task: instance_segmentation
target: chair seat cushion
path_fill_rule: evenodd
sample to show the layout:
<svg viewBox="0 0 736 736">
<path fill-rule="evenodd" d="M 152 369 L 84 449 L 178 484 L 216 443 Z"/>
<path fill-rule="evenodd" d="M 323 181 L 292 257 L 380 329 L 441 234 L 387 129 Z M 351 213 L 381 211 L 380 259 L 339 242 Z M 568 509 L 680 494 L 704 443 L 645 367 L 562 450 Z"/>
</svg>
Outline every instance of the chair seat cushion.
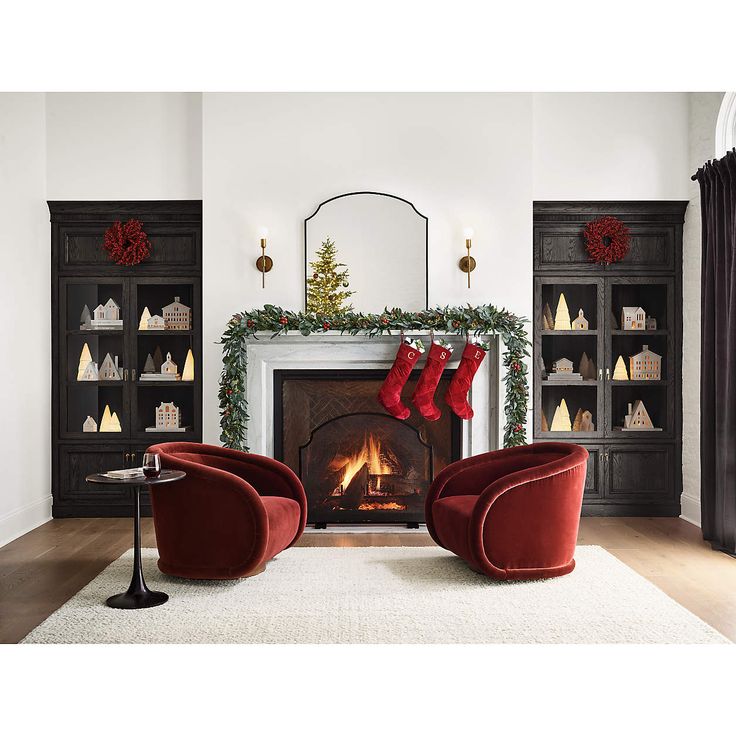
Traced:
<svg viewBox="0 0 736 736">
<path fill-rule="evenodd" d="M 433 521 L 436 532 L 444 547 L 467 560 L 471 560 L 469 545 L 469 539 L 468 528 L 472 514 L 478 499 L 477 495 L 460 495 L 441 498 L 434 503 L 432 507 Z"/>
<path fill-rule="evenodd" d="M 289 546 L 296 536 L 299 530 L 301 510 L 298 502 L 292 499 L 274 496 L 262 496 L 261 500 L 267 514 L 269 527 L 269 537 L 265 559 L 269 560 Z"/>
</svg>

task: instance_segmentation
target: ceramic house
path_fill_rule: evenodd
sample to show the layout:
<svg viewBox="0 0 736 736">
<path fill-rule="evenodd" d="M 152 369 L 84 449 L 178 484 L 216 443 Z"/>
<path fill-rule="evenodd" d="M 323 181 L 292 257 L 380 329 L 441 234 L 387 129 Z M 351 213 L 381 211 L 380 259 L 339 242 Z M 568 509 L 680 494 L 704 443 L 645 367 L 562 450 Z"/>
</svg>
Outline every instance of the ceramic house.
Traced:
<svg viewBox="0 0 736 736">
<path fill-rule="evenodd" d="M 122 380 L 120 369 L 118 363 L 118 355 L 113 358 L 108 352 L 99 369 L 99 380 L 108 380 L 113 381 Z"/>
<path fill-rule="evenodd" d="M 586 409 L 582 414 L 580 425 L 580 432 L 591 432 L 595 431 L 595 426 L 592 420 L 592 413 Z"/>
<path fill-rule="evenodd" d="M 152 315 L 147 321 L 147 330 L 162 330 L 166 329 L 166 325 L 165 321 L 163 317 L 159 315 Z"/>
<path fill-rule="evenodd" d="M 621 315 L 621 330 L 644 330 L 646 327 L 646 312 L 640 307 L 623 307 Z"/>
<path fill-rule="evenodd" d="M 87 365 L 84 369 L 82 373 L 81 377 L 77 377 L 79 381 L 99 381 L 99 372 L 97 363 L 93 361 L 89 361 Z"/>
<path fill-rule="evenodd" d="M 167 380 L 176 380 L 180 378 L 177 364 L 171 359 L 171 353 L 167 352 L 166 359 L 161 365 L 160 374 L 160 378 Z"/>
<path fill-rule="evenodd" d="M 650 417 L 644 405 L 643 401 L 637 400 L 632 404 L 628 403 L 628 412 L 624 419 L 624 429 L 653 429 L 653 425 Z"/>
<path fill-rule="evenodd" d="M 552 368 L 554 373 L 573 373 L 573 362 L 569 359 L 565 358 L 561 358 L 553 362 Z"/>
<path fill-rule="evenodd" d="M 97 432 L 98 425 L 96 421 L 93 417 L 88 415 L 83 425 L 83 432 Z"/>
<path fill-rule="evenodd" d="M 120 328 L 124 325 L 120 317 L 120 307 L 111 297 L 104 305 L 100 304 L 94 309 L 93 318 L 91 321 L 91 329 L 101 329 Z"/>
<path fill-rule="evenodd" d="M 164 307 L 162 311 L 166 329 L 177 330 L 187 330 L 191 329 L 191 308 L 181 303 L 180 299 L 177 295 L 172 303 Z"/>
<path fill-rule="evenodd" d="M 588 330 L 588 326 L 589 324 L 588 320 L 584 317 L 584 313 L 582 307 L 579 311 L 578 316 L 572 323 L 571 326 L 573 330 Z"/>
<path fill-rule="evenodd" d="M 156 422 L 154 428 L 149 428 L 149 431 L 175 431 L 180 429 L 180 409 L 172 402 L 162 402 L 156 409 Z"/>
<path fill-rule="evenodd" d="M 642 352 L 630 357 L 630 380 L 660 380 L 661 376 L 661 356 L 650 350 L 647 345 L 643 345 Z"/>
<path fill-rule="evenodd" d="M 645 322 L 646 326 L 646 330 L 657 330 L 657 321 L 655 317 L 651 316 L 647 316 Z"/>
</svg>

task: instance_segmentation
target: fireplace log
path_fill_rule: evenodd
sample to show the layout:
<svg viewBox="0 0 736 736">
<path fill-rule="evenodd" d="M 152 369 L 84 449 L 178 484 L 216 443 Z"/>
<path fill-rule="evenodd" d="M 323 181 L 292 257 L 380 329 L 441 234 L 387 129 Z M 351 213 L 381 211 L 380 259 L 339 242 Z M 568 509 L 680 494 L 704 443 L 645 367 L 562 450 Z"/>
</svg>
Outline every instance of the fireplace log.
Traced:
<svg viewBox="0 0 736 736">
<path fill-rule="evenodd" d="M 341 505 L 345 508 L 350 509 L 357 509 L 367 492 L 369 475 L 369 467 L 365 462 L 358 472 L 353 477 L 344 492 Z"/>
</svg>

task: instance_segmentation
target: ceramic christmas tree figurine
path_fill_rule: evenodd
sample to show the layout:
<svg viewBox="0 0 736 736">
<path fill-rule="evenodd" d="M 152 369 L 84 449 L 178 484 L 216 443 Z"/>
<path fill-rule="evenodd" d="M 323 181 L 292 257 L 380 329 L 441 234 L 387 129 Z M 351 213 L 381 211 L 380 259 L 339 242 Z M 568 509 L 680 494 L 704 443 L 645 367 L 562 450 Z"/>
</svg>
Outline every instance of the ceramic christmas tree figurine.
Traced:
<svg viewBox="0 0 736 736">
<path fill-rule="evenodd" d="M 554 320 L 552 316 L 551 310 L 548 303 L 545 303 L 542 314 L 543 320 L 543 329 L 548 330 L 554 330 Z"/>
<path fill-rule="evenodd" d="M 617 380 L 628 381 L 629 378 L 624 361 L 622 356 L 619 356 L 617 361 L 615 365 L 613 376 L 613 380 Z"/>
<path fill-rule="evenodd" d="M 569 312 L 564 293 L 561 293 L 559 299 L 554 320 L 554 330 L 572 330 Z"/>
<path fill-rule="evenodd" d="M 551 427 L 551 431 L 561 431 L 572 432 L 572 426 L 568 409 L 565 399 L 563 399 L 555 411 Z"/>
<path fill-rule="evenodd" d="M 344 303 L 354 292 L 348 290 L 349 284 L 349 273 L 347 269 L 341 270 L 346 264 L 337 262 L 337 250 L 334 242 L 328 236 L 316 253 L 317 259 L 309 264 L 313 274 L 307 279 L 307 311 L 328 316 L 334 316 L 348 312 L 352 310 L 352 305 Z"/>
<path fill-rule="evenodd" d="M 143 331 L 148 329 L 148 321 L 151 317 L 150 311 L 149 311 L 148 307 L 145 307 L 141 315 L 139 323 L 139 331 Z"/>
<path fill-rule="evenodd" d="M 85 342 L 82 349 L 78 365 L 77 380 L 79 381 L 84 380 L 83 378 L 84 372 L 90 362 L 92 362 L 92 356 L 88 344 Z"/>
</svg>

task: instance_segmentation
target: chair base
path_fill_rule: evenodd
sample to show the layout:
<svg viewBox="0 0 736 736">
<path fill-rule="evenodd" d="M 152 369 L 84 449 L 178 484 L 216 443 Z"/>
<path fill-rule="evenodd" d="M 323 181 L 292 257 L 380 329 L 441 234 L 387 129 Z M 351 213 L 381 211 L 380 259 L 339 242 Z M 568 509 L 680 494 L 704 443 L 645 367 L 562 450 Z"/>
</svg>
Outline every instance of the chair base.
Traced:
<svg viewBox="0 0 736 736">
<path fill-rule="evenodd" d="M 478 574 L 494 579 L 509 581 L 530 581 L 539 580 L 563 576 L 572 572 L 575 567 L 575 561 L 574 559 L 565 565 L 551 568 L 513 569 L 504 570 L 506 576 L 502 577 L 486 572 L 466 561 L 469 568 Z"/>
</svg>

